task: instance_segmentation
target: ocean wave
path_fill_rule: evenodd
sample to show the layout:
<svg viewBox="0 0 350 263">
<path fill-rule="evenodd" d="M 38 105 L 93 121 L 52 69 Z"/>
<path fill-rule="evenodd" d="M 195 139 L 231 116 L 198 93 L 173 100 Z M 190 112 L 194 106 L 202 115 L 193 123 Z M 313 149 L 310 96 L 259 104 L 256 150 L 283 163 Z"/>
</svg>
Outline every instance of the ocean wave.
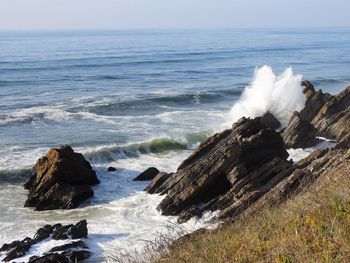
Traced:
<svg viewBox="0 0 350 263">
<path fill-rule="evenodd" d="M 281 122 L 285 127 L 294 111 L 299 111 L 304 107 L 306 99 L 305 95 L 303 94 L 302 75 L 298 74 L 294 74 L 291 67 L 286 69 L 282 74 L 277 75 L 273 72 L 271 67 L 266 65 L 258 69 L 257 67 L 253 80 L 250 85 L 246 87 L 239 100 L 232 106 L 229 116 L 229 122 L 231 123 L 236 121 L 242 117 L 258 117 L 269 111 Z"/>
<path fill-rule="evenodd" d="M 123 145 L 118 145 L 106 146 L 95 148 L 90 150 L 84 151 L 84 155 L 87 159 L 93 163 L 106 163 L 118 160 L 119 159 L 133 157 L 137 157 L 141 154 L 147 154 L 151 153 L 158 154 L 170 151 L 185 150 L 192 150 L 200 143 L 210 136 L 210 132 L 199 132 L 197 133 L 190 133 L 185 135 L 184 137 L 177 140 L 169 138 L 158 138 L 152 139 L 148 141 Z"/>
<path fill-rule="evenodd" d="M 33 168 L 31 168 L 25 167 L 27 168 L 8 169 L 0 169 L 0 184 L 7 183 L 17 183 L 22 182 L 30 178 L 30 176 L 34 173 Z"/>
<path fill-rule="evenodd" d="M 136 98 L 117 101 L 111 101 L 102 103 L 98 102 L 89 105 L 83 104 L 72 109 L 76 111 L 82 110 L 101 115 L 110 115 L 121 114 L 124 112 L 129 113 L 129 110 L 134 111 L 139 109 L 143 112 L 146 107 L 151 107 L 153 108 L 166 106 L 170 107 L 189 106 L 199 104 L 208 104 L 217 102 L 221 102 L 226 99 L 232 99 L 232 97 L 239 97 L 242 91 L 239 89 L 229 90 L 218 90 L 214 92 L 198 92 L 183 94 L 176 94 L 150 97 L 146 98 Z"/>
<path fill-rule="evenodd" d="M 97 115 L 93 113 L 89 112 L 70 112 L 66 110 L 56 107 L 42 106 L 44 107 L 32 107 L 23 109 L 10 113 L 0 115 L 0 126 L 5 126 L 23 124 L 29 124 L 39 122 L 43 120 L 48 120 L 58 122 L 69 120 L 78 119 L 89 119 L 98 122 L 111 123 L 115 122 L 109 116 L 105 116 Z"/>
</svg>

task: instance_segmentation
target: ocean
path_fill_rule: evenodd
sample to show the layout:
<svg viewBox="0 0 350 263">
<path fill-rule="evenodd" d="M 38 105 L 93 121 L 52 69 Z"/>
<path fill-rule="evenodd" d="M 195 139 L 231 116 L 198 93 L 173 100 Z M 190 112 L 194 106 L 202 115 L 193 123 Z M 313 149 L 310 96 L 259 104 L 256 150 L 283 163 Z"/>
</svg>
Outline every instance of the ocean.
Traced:
<svg viewBox="0 0 350 263">
<path fill-rule="evenodd" d="M 292 90 L 301 78 L 310 80 L 316 88 L 334 94 L 350 84 L 350 28 L 308 29 L 290 29 L 166 30 L 96 31 L 17 32 L 0 32 L 0 237 L 0 244 L 34 234 L 34 230 L 47 223 L 74 223 L 86 217 L 89 228 L 89 244 L 94 253 L 91 262 L 107 261 L 110 254 L 142 248 L 147 240 L 152 240 L 160 233 L 167 233 L 176 226 L 176 217 L 164 217 L 155 208 L 163 197 L 144 193 L 147 183 L 131 181 L 139 173 L 151 165 L 165 171 L 174 171 L 181 161 L 186 158 L 199 143 L 212 134 L 226 128 L 241 114 L 259 115 L 263 109 L 272 109 L 282 100 L 286 106 L 274 111 L 281 113 L 282 124 L 288 121 L 285 113 L 297 109 L 298 101 Z M 102 184 L 93 187 L 96 196 L 77 209 L 35 212 L 30 208 L 23 208 L 27 193 L 22 186 L 32 173 L 35 162 L 52 147 L 57 147 L 67 143 L 82 154 L 91 162 Z M 192 220 L 181 226 L 185 232 L 207 225 L 205 218 L 200 220 Z M 248 85 L 252 88 L 255 99 L 240 97 Z M 306 155 L 306 151 L 294 150 L 292 154 Z M 109 166 L 117 167 L 117 172 L 106 172 Z M 39 252 L 46 248 L 35 247 Z"/>
</svg>

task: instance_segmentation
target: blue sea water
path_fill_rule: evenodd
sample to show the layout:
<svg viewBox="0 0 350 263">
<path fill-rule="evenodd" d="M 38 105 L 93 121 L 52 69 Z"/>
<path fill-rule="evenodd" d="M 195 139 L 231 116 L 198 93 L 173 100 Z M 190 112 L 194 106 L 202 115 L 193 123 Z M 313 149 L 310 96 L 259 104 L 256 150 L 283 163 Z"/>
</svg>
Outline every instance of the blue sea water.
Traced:
<svg viewBox="0 0 350 263">
<path fill-rule="evenodd" d="M 175 169 L 178 163 L 189 154 L 189 150 L 211 133 L 221 129 L 232 106 L 253 77 L 256 68 L 268 64 L 278 73 L 291 66 L 294 72 L 301 74 L 318 88 L 331 93 L 336 93 L 350 84 L 350 28 L 330 28 L 326 29 L 260 29 L 192 30 L 97 31 L 45 32 L 0 32 L 0 181 L 0 196 L 8 201 L 0 218 L 0 241 L 8 241 L 16 237 L 12 232 L 18 222 L 11 223 L 11 214 L 17 211 L 20 222 L 25 222 L 21 233 L 25 234 L 33 227 L 41 223 L 37 216 L 25 209 L 19 210 L 25 197 L 25 192 L 19 185 L 29 176 L 28 171 L 34 164 L 36 160 L 50 148 L 68 143 L 83 153 L 92 163 L 101 177 L 118 186 L 122 195 L 115 194 L 108 184 L 102 185 L 98 193 L 103 195 L 106 188 L 111 197 L 93 200 L 92 206 L 98 206 L 101 214 L 109 214 L 105 221 L 114 224 L 114 220 L 108 221 L 112 216 L 101 203 L 123 202 L 115 204 L 114 213 L 132 201 L 124 198 L 150 200 L 139 192 L 144 185 L 130 186 L 130 178 L 142 169 L 152 164 L 165 169 Z M 110 164 L 120 166 L 122 170 L 117 179 L 110 179 L 103 170 Z M 87 207 L 79 212 L 91 218 L 97 232 L 101 231 Z M 62 220 L 65 216 L 47 213 L 46 220 Z M 169 219 L 161 219 L 154 210 L 155 224 L 160 224 Z M 124 222 L 133 217 L 124 213 L 124 217 L 113 215 Z M 104 237 L 97 240 L 95 245 L 111 240 Z M 13 190 L 22 197 L 12 201 Z M 75 220 L 79 216 L 70 211 L 69 219 Z M 132 234 L 128 241 L 134 242 L 135 238 Z M 138 218 L 141 212 L 136 212 L 132 215 Z M 128 224 L 123 231 L 131 231 Z M 141 225 L 136 223 L 131 229 Z"/>
</svg>

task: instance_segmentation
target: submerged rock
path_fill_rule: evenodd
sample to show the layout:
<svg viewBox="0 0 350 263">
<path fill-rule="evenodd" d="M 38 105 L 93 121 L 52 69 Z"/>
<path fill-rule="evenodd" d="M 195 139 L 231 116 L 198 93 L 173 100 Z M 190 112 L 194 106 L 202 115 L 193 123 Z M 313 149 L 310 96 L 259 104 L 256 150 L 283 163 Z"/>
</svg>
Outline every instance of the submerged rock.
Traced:
<svg viewBox="0 0 350 263">
<path fill-rule="evenodd" d="M 29 251 L 32 246 L 41 242 L 46 242 L 50 239 L 69 240 L 73 239 L 76 241 L 68 242 L 63 245 L 57 246 L 50 249 L 41 255 L 33 255 L 28 262 L 32 263 L 77 262 L 92 256 L 87 245 L 84 241 L 76 239 L 87 238 L 88 232 L 86 220 L 82 220 L 75 225 L 64 225 L 59 224 L 53 225 L 46 225 L 38 230 L 34 236 L 34 238 L 26 237 L 25 239 L 14 241 L 8 244 L 4 244 L 0 249 L 0 260 L 7 262 L 25 256 Z"/>
<path fill-rule="evenodd" d="M 320 141 L 316 137 L 317 131 L 315 127 L 311 124 L 301 118 L 299 112 L 294 112 L 286 128 L 283 132 L 283 138 L 287 148 L 305 148 L 310 147 L 316 145 Z"/>
<path fill-rule="evenodd" d="M 108 167 L 107 171 L 109 172 L 113 172 L 118 170 L 116 168 L 111 166 L 112 167 Z"/>
<path fill-rule="evenodd" d="M 100 183 L 89 162 L 85 160 L 82 154 L 74 152 L 74 151 L 70 146 L 66 145 L 67 146 L 61 146 L 59 149 L 53 148 L 48 151 L 47 155 L 39 159 L 34 167 L 36 172 L 24 186 L 29 192 L 28 197 L 25 203 L 25 207 L 35 207 L 36 210 L 63 209 L 67 209 L 76 208 L 80 203 L 93 196 L 93 191 L 90 186 Z"/>
<path fill-rule="evenodd" d="M 153 179 L 158 175 L 159 171 L 158 169 L 154 167 L 150 167 L 141 173 L 135 178 L 134 177 L 133 181 L 148 181 Z"/>
<path fill-rule="evenodd" d="M 205 210 L 219 210 L 227 215 L 236 208 L 231 207 L 238 203 L 247 204 L 262 195 L 267 189 L 272 187 L 294 170 L 293 165 L 286 160 L 288 156 L 282 138 L 279 133 L 267 127 L 260 122 L 259 118 L 253 119 L 242 118 L 229 129 L 210 137 L 197 148 L 192 155 L 179 166 L 177 172 L 172 174 L 161 173 L 157 175 L 146 190 L 150 193 L 156 193 L 167 194 L 158 207 L 164 215 L 181 215 L 179 221 L 183 222 Z"/>
</svg>

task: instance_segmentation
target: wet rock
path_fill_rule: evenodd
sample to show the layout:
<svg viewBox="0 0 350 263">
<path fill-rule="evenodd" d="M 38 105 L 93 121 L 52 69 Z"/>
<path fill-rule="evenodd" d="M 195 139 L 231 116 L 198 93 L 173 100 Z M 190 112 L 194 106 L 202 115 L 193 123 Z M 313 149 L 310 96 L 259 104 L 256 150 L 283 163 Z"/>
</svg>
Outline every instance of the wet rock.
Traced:
<svg viewBox="0 0 350 263">
<path fill-rule="evenodd" d="M 196 206 L 193 206 L 188 209 L 181 212 L 178 217 L 177 220 L 179 224 L 186 222 L 193 217 L 201 217 L 202 215 L 202 210 Z"/>
<path fill-rule="evenodd" d="M 299 112 L 294 112 L 286 128 L 283 132 L 283 139 L 285 143 L 287 148 L 305 148 L 310 147 L 316 145 L 320 141 L 316 137 L 317 131 L 315 127 L 311 124 L 301 118 Z"/>
<path fill-rule="evenodd" d="M 167 180 L 174 174 L 169 173 L 161 172 L 152 180 L 152 182 L 146 187 L 145 191 L 152 194 L 159 193 L 164 193 L 168 188 L 166 182 L 171 180 Z"/>
<path fill-rule="evenodd" d="M 135 179 L 134 177 L 133 181 L 147 181 L 152 180 L 157 176 L 160 171 L 156 168 L 155 167 L 151 167 L 140 173 Z"/>
<path fill-rule="evenodd" d="M 25 239 L 12 242 L 8 244 L 4 244 L 0 249 L 0 259 L 5 262 L 17 259 L 26 255 L 32 246 L 41 242 L 46 242 L 52 239 L 63 239 L 68 241 L 67 244 L 62 245 L 51 248 L 42 255 L 35 255 L 30 258 L 29 262 L 41 263 L 44 262 L 76 262 L 87 258 L 91 256 L 91 253 L 88 248 L 87 244 L 84 241 L 76 239 L 87 238 L 87 233 L 88 233 L 86 220 L 82 220 L 76 224 L 65 225 L 57 224 L 52 226 L 50 225 L 46 225 L 38 230 L 34 236 L 34 238 L 26 237 Z M 73 239 L 75 241 L 68 242 Z M 1 258 L 3 254 L 3 258 Z"/>
<path fill-rule="evenodd" d="M 63 226 L 59 224 L 54 226 L 54 229 L 52 234 L 52 238 L 56 240 L 68 239 L 69 238 L 75 239 L 82 238 L 87 238 L 88 232 L 87 225 L 87 221 L 85 220 L 81 220 L 75 225 L 72 224 Z"/>
<path fill-rule="evenodd" d="M 258 117 L 258 119 L 261 123 L 267 127 L 272 129 L 275 130 L 280 128 L 281 127 L 281 123 L 280 122 L 273 114 L 268 111 L 262 117 Z"/>
<path fill-rule="evenodd" d="M 5 252 L 7 254 L 6 255 L 2 260 L 5 262 L 7 262 L 20 257 L 23 257 L 33 244 L 35 244 L 35 241 L 32 239 L 28 237 L 24 239 L 19 241 L 15 241 L 11 243 L 7 244 L 4 244 L 0 249 L 1 252 Z"/>
<path fill-rule="evenodd" d="M 114 167 L 108 167 L 107 171 L 109 172 L 113 172 L 118 170 Z"/>
<path fill-rule="evenodd" d="M 280 134 L 262 124 L 258 118 L 252 120 L 250 119 L 242 118 L 229 129 L 210 137 L 197 148 L 190 157 L 185 160 L 178 168 L 177 172 L 173 174 L 159 173 L 147 188 L 150 193 L 157 193 L 168 194 L 158 206 L 164 215 L 181 215 L 179 220 L 183 222 L 205 210 L 224 210 L 239 202 L 247 204 L 255 198 L 259 198 L 268 189 L 290 174 L 294 168 L 292 164 L 286 161 L 288 154 L 285 148 L 283 140 Z"/>
<path fill-rule="evenodd" d="M 36 172 L 24 186 L 29 192 L 28 197 L 25 203 L 25 207 L 33 207 L 37 210 L 66 209 L 76 208 L 80 203 L 93 196 L 93 192 L 90 186 L 99 183 L 99 181 L 89 162 L 85 160 L 82 154 L 74 152 L 74 151 L 70 146 L 66 145 L 59 148 L 60 149 L 53 148 L 48 151 L 47 155 L 39 159 L 36 164 L 35 167 Z"/>
<path fill-rule="evenodd" d="M 335 96 L 325 93 L 320 90 L 316 92 L 311 89 L 306 89 L 307 100 L 304 108 L 300 112 L 300 118 L 314 126 L 317 130 L 317 136 L 321 136 L 329 139 L 333 139 L 339 142 L 343 140 L 344 137 L 348 136 L 350 123 L 350 86 Z"/>
</svg>

